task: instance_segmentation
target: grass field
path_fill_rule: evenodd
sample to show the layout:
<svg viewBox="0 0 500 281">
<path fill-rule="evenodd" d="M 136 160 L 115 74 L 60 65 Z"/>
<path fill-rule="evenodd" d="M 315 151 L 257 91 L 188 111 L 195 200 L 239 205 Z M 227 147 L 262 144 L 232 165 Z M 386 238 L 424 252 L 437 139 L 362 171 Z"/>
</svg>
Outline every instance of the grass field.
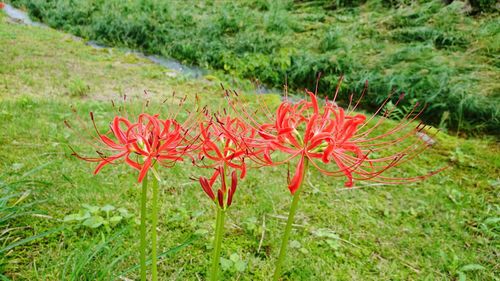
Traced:
<svg viewBox="0 0 500 281">
<path fill-rule="evenodd" d="M 29 27 L 11 23 L 0 14 L 0 191 L 0 278 L 7 280 L 106 280 L 122 278 L 138 279 L 138 247 L 139 188 L 135 172 L 121 166 L 105 169 L 97 176 L 92 176 L 93 166 L 72 157 L 68 145 L 83 146 L 77 136 L 64 126 L 63 120 L 74 120 L 73 106 L 81 118 L 89 122 L 88 112 L 93 110 L 101 125 L 112 119 L 113 113 L 109 100 L 123 94 L 141 97 L 144 89 L 149 90 L 154 100 L 173 91 L 191 97 L 198 92 L 202 101 L 216 103 L 223 96 L 217 81 L 187 79 L 121 50 L 96 50 L 66 34 L 46 28 Z M 406 186 L 375 186 L 349 190 L 343 189 L 343 181 L 311 172 L 298 213 L 284 275 L 286 280 L 496 280 L 500 279 L 499 256 L 500 206 L 499 181 L 500 153 L 498 143 L 491 139 L 461 139 L 441 133 L 436 137 L 437 143 L 418 159 L 399 172 L 405 175 L 418 175 L 426 171 L 449 165 L 448 169 L 422 183 Z M 227 220 L 227 229 L 222 250 L 224 280 L 267 280 L 271 277 L 290 200 L 289 193 L 285 186 L 286 167 L 274 167 L 251 172 L 237 192 Z M 205 280 L 210 257 L 214 210 L 198 184 L 188 178 L 197 171 L 180 164 L 169 171 L 163 170 L 159 232 L 161 253 L 165 253 L 159 268 L 161 280 Z M 79 212 L 85 204 L 103 206 L 107 204 L 125 208 L 135 216 L 108 230 L 77 227 L 64 221 L 65 216 Z M 41 235 L 37 240 L 19 243 L 34 235 Z M 7 247 L 17 242 L 19 247 Z"/>
</svg>

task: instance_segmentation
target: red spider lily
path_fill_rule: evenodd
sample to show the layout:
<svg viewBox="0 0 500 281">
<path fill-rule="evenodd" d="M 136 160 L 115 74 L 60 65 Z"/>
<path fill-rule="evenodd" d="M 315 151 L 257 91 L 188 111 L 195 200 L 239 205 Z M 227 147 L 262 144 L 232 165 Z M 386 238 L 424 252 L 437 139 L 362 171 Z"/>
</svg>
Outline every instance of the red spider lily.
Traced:
<svg viewBox="0 0 500 281">
<path fill-rule="evenodd" d="M 233 196 L 238 184 L 238 171 L 242 180 L 245 177 L 247 169 L 245 159 L 251 155 L 257 153 L 250 143 L 255 138 L 256 132 L 239 119 L 228 116 L 219 118 L 216 114 L 214 122 L 212 119 L 200 124 L 200 147 L 198 157 L 202 162 L 199 166 L 207 168 L 213 168 L 214 172 L 211 178 L 200 177 L 199 181 L 206 194 L 223 209 L 227 208 L 231 205 Z M 213 185 L 219 178 L 221 186 L 217 191 L 217 195 L 213 192 Z M 227 189 L 226 176 L 231 174 L 231 187 Z"/>
<path fill-rule="evenodd" d="M 338 87 L 334 100 L 329 102 L 327 98 L 320 107 L 316 94 L 306 90 L 310 100 L 304 100 L 294 103 L 286 99 L 282 102 L 272 117 L 268 114 L 273 122 L 260 124 L 245 111 L 246 115 L 258 132 L 262 139 L 260 144 L 263 148 L 263 159 L 258 159 L 270 165 L 274 165 L 287 162 L 294 158 L 298 158 L 295 173 L 288 186 L 291 193 L 295 193 L 302 183 L 306 159 L 323 174 L 331 176 L 347 176 L 346 187 L 352 187 L 355 180 L 371 180 L 391 184 L 416 181 L 436 173 L 437 171 L 427 175 L 409 178 L 383 176 L 383 172 L 390 168 L 412 159 L 429 145 L 418 138 L 411 139 L 416 134 L 426 128 L 421 124 L 412 127 L 413 123 L 423 110 L 417 111 L 418 104 L 397 124 L 379 135 L 375 135 L 377 129 L 387 118 L 391 112 L 387 110 L 374 125 L 370 125 L 378 113 L 383 110 L 385 104 L 389 101 L 390 96 L 372 117 L 368 119 L 365 115 L 354 112 L 364 94 L 351 109 L 352 95 L 350 99 L 349 110 L 345 110 L 337 105 L 335 101 L 338 91 Z M 283 161 L 273 161 L 270 154 L 274 151 L 280 151 L 290 156 Z M 377 156 L 388 151 L 394 151 L 394 148 L 400 148 L 397 152 L 390 155 Z M 334 163 L 334 169 L 328 168 L 330 163 Z M 401 95 L 396 105 L 404 97 Z"/>
<path fill-rule="evenodd" d="M 278 150 L 291 155 L 300 157 L 295 174 L 289 185 L 290 191 L 293 195 L 301 183 L 304 172 L 304 158 L 312 159 L 320 159 L 325 163 L 329 163 L 332 158 L 340 169 L 348 178 L 347 186 L 352 186 L 352 173 L 355 167 L 365 160 L 366 156 L 356 144 L 350 140 L 360 124 L 366 120 L 364 115 L 345 116 L 344 110 L 333 103 L 327 103 L 320 112 L 316 96 L 308 91 L 311 101 L 302 100 L 295 105 L 285 101 L 280 105 L 276 113 L 276 120 L 274 124 L 265 124 L 260 127 L 259 133 L 268 143 L 268 148 L 265 152 L 265 158 L 271 162 L 270 151 Z M 342 160 L 350 157 L 350 164 L 345 164 Z M 303 130 L 303 134 L 299 134 L 299 130 Z M 320 171 L 327 172 L 321 168 Z M 349 153 L 354 154 L 349 157 Z"/>
<path fill-rule="evenodd" d="M 289 182 L 288 188 L 293 196 L 273 280 L 279 280 L 281 273 L 281 266 L 284 260 L 294 218 L 299 202 L 301 186 L 310 164 L 326 175 L 346 177 L 345 186 L 352 187 L 355 180 L 369 180 L 392 184 L 419 180 L 439 172 L 440 170 L 421 176 L 407 178 L 401 177 L 391 177 L 383 175 L 385 171 L 412 159 L 430 145 L 416 135 L 426 128 L 421 124 L 414 126 L 414 122 L 424 109 L 418 110 L 418 104 L 400 121 L 388 129 L 381 126 L 393 110 L 384 110 L 385 106 L 390 99 L 390 95 L 373 116 L 369 118 L 362 114 L 354 113 L 364 94 L 365 90 L 357 102 L 351 107 L 353 100 L 350 95 L 348 109 L 341 108 L 335 102 L 340 86 L 339 82 L 333 101 L 325 100 L 323 104 L 318 101 L 316 94 L 306 90 L 309 99 L 293 103 L 286 98 L 273 113 L 264 105 L 260 114 L 251 113 L 242 105 L 237 106 L 233 99 L 229 99 L 229 104 L 234 111 L 242 113 L 248 121 L 247 127 L 257 131 L 261 139 L 254 138 L 253 142 L 262 153 L 250 154 L 251 159 L 266 165 L 275 165 L 288 162 L 295 158 L 298 158 L 294 176 Z M 277 161 L 271 156 L 286 154 L 286 159 Z M 373 119 L 383 109 L 385 113 L 377 120 Z M 259 115 L 266 115 L 267 122 L 262 123 Z M 396 106 L 404 96 L 401 95 Z M 229 90 L 225 94 L 229 98 Z"/>
<path fill-rule="evenodd" d="M 211 119 L 205 111 L 206 121 L 199 124 L 200 132 L 200 143 L 198 157 L 199 159 L 198 166 L 215 169 L 210 179 L 203 177 L 199 178 L 200 185 L 209 198 L 218 206 L 215 227 L 215 233 L 210 280 L 218 280 L 218 271 L 220 256 L 220 252 L 224 226 L 224 219 L 226 210 L 231 206 L 238 183 L 238 172 L 241 180 L 245 177 L 247 169 L 245 159 L 258 152 L 252 145 L 253 140 L 256 135 L 256 131 L 246 125 L 246 123 L 237 118 L 233 118 L 228 115 L 221 117 L 216 114 Z M 219 178 L 220 186 L 214 193 L 214 185 Z M 227 176 L 231 176 L 231 184 L 229 188 L 227 185 Z"/>
<path fill-rule="evenodd" d="M 2 2 L 0 2 L 0 10 L 4 8 L 5 6 L 6 5 Z"/>
<path fill-rule="evenodd" d="M 136 124 L 123 117 L 116 116 L 110 126 L 110 130 L 104 134 L 100 133 L 95 124 L 93 114 L 91 113 L 91 118 L 98 136 L 98 141 L 105 146 L 100 149 L 110 152 L 110 157 L 101 151 L 97 151 L 99 157 L 83 157 L 75 152 L 72 154 L 86 161 L 99 163 L 94 172 L 96 175 L 105 165 L 114 163 L 120 159 L 124 159 L 126 164 L 139 171 L 138 181 L 141 182 L 155 162 L 165 166 L 171 166 L 177 161 L 181 161 L 183 156 L 189 151 L 191 145 L 186 142 L 186 135 L 187 131 L 175 119 L 160 119 L 158 114 L 152 115 L 144 113 L 139 115 Z"/>
<path fill-rule="evenodd" d="M 227 189 L 225 172 L 223 168 L 218 168 L 209 180 L 204 177 L 200 177 L 199 180 L 201 186 L 204 191 L 214 202 L 216 201 L 220 208 L 225 209 L 231 206 L 233 196 L 236 190 L 238 182 L 238 178 L 236 170 L 231 172 L 231 185 L 229 189 Z M 221 188 L 217 189 L 217 199 L 213 191 L 213 186 L 218 177 L 220 177 L 221 184 Z"/>
</svg>

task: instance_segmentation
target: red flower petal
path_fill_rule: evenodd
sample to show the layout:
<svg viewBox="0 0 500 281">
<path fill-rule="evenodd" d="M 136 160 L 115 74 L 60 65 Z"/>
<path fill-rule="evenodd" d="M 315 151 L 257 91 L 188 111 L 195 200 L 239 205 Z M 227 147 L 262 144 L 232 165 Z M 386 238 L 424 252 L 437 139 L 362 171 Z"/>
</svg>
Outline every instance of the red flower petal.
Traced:
<svg viewBox="0 0 500 281">
<path fill-rule="evenodd" d="M 221 189 L 223 193 L 226 193 L 227 189 L 226 182 L 226 176 L 222 173 L 224 173 L 224 171 L 221 167 Z"/>
<path fill-rule="evenodd" d="M 289 189 L 292 195 L 295 193 L 300 186 L 302 182 L 304 174 L 304 156 L 302 155 L 299 160 L 298 164 L 296 168 L 295 174 L 291 181 L 289 185 Z"/>
<path fill-rule="evenodd" d="M 99 173 L 100 171 L 105 165 L 110 164 L 115 160 L 123 156 L 129 152 L 125 151 L 109 157 L 107 158 L 102 158 L 102 160 L 98 165 L 95 170 L 94 173 L 95 174 Z"/>
<path fill-rule="evenodd" d="M 208 181 L 205 177 L 200 177 L 199 180 L 200 184 L 202 188 L 209 197 L 213 200 L 215 200 L 215 196 L 212 190 L 212 188 Z"/>
<path fill-rule="evenodd" d="M 219 188 L 218 193 L 218 202 L 220 207 L 223 208 L 224 208 L 223 197 L 224 197 L 222 192 Z"/>
<path fill-rule="evenodd" d="M 100 139 L 108 146 L 113 149 L 120 150 L 120 149 L 124 149 L 124 147 L 123 145 L 119 145 L 112 141 L 111 139 L 104 135 L 99 135 Z"/>
<path fill-rule="evenodd" d="M 232 180 L 231 183 L 231 187 L 229 191 L 227 203 L 227 207 L 231 206 L 232 202 L 232 199 L 237 187 L 237 175 L 236 171 L 233 171 L 231 176 Z"/>
<path fill-rule="evenodd" d="M 322 156 L 322 160 L 324 163 L 328 163 L 330 162 L 329 157 L 332 152 L 334 148 L 334 145 L 331 144 L 330 143 L 324 151 Z"/>
<path fill-rule="evenodd" d="M 151 165 L 151 161 L 152 161 L 151 157 L 148 157 L 145 161 L 142 166 L 142 168 L 139 175 L 138 181 L 140 184 L 145 176 L 146 176 L 149 169 Z"/>
<path fill-rule="evenodd" d="M 215 169 L 214 173 L 210 179 L 210 186 L 214 186 L 213 185 L 217 178 L 221 173 L 222 168 L 220 167 L 219 167 Z"/>
<path fill-rule="evenodd" d="M 315 94 L 309 91 L 306 92 L 309 94 L 309 95 L 311 99 L 312 105 L 313 103 L 314 114 L 318 114 L 319 113 L 319 109 L 317 99 Z"/>
<path fill-rule="evenodd" d="M 131 125 L 131 123 L 126 119 L 118 116 L 114 118 L 113 123 L 112 129 L 114 134 L 119 141 L 123 144 L 126 144 L 126 138 L 125 133 L 121 130 L 120 126 L 120 122 L 123 122 L 129 129 Z"/>
<path fill-rule="evenodd" d="M 243 179 L 246 175 L 247 171 L 246 166 L 247 165 L 243 162 L 241 166 L 241 172 L 240 179 Z"/>
<path fill-rule="evenodd" d="M 135 169 L 139 170 L 140 172 L 141 168 L 141 165 L 138 163 L 130 159 L 130 153 L 125 159 L 126 163 L 128 164 Z"/>
</svg>

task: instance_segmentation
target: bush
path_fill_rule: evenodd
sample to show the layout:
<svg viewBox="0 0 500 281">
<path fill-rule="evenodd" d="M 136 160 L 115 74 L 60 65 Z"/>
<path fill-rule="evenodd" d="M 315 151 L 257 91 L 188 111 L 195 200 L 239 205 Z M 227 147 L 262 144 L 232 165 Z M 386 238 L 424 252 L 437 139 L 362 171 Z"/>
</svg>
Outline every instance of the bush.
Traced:
<svg viewBox="0 0 500 281">
<path fill-rule="evenodd" d="M 472 7 L 474 12 L 477 13 L 490 12 L 494 12 L 498 10 L 498 1 L 496 0 L 469 0 L 469 2 Z"/>
</svg>

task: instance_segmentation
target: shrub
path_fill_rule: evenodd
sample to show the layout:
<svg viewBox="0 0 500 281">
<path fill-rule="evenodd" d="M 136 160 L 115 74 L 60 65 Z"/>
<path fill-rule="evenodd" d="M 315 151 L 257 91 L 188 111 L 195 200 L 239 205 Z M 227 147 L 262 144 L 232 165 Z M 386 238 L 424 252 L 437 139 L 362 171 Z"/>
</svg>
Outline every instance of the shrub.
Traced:
<svg viewBox="0 0 500 281">
<path fill-rule="evenodd" d="M 470 5 L 472 6 L 474 14 L 475 13 L 490 12 L 494 12 L 498 10 L 498 1 L 496 0 L 469 0 Z"/>
</svg>

